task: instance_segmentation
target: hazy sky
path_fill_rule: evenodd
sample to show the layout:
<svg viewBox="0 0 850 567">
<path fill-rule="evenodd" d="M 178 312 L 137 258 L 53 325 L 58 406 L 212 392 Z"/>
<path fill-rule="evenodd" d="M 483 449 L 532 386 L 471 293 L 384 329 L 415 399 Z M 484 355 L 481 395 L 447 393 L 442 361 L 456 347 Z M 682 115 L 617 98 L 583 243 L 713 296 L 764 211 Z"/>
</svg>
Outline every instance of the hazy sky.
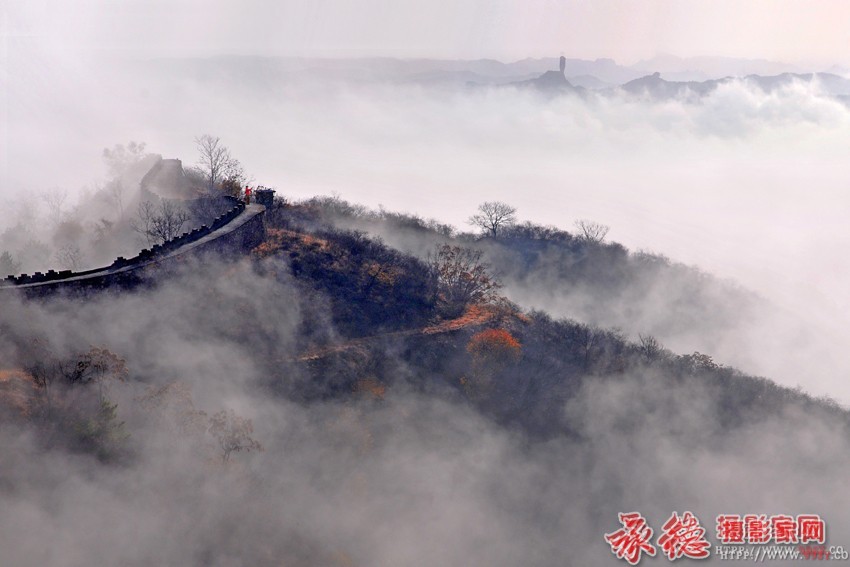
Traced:
<svg viewBox="0 0 850 567">
<path fill-rule="evenodd" d="M 43 46 L 65 50 L 91 50 L 144 55 L 261 54 L 321 56 L 372 56 L 518 59 L 561 54 L 583 58 L 610 57 L 627 64 L 665 52 L 681 56 L 714 55 L 772 59 L 790 62 L 847 63 L 846 47 L 850 42 L 850 2 L 839 0 L 565 0 L 316 0 L 309 2 L 282 0 L 201 1 L 197 0 L 77 0 L 69 3 L 50 0 L 7 0 L 2 19 L 5 37 L 30 39 Z"/>
</svg>

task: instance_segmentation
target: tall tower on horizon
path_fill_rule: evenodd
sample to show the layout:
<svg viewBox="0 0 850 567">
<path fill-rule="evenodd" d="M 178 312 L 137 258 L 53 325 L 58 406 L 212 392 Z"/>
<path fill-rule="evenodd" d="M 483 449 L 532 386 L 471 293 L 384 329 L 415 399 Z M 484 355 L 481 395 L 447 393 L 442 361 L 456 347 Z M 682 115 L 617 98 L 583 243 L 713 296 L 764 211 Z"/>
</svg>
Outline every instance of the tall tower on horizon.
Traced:
<svg viewBox="0 0 850 567">
<path fill-rule="evenodd" d="M 560 67 L 560 71 L 563 75 L 565 73 L 566 59 L 564 55 L 560 56 L 560 61 L 559 65 Z"/>
</svg>

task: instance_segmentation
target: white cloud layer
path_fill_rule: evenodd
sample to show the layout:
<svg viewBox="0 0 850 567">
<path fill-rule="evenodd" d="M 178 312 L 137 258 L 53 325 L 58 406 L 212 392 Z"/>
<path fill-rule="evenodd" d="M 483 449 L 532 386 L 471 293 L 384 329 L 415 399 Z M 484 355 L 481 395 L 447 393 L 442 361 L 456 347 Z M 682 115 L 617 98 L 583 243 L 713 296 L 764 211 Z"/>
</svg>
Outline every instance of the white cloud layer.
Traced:
<svg viewBox="0 0 850 567">
<path fill-rule="evenodd" d="M 612 226 L 610 237 L 634 250 L 648 249 L 734 280 L 766 297 L 805 326 L 777 327 L 774 316 L 726 339 L 726 345 L 674 336 L 660 338 L 678 351 L 705 350 L 722 361 L 812 392 L 850 400 L 844 378 L 850 369 L 842 354 L 850 313 L 845 291 L 850 283 L 850 268 L 842 252 L 850 243 L 845 221 L 850 203 L 846 187 L 850 171 L 843 149 L 850 145 L 850 113 L 843 103 L 826 95 L 817 83 L 799 82 L 768 92 L 740 82 L 727 83 L 703 99 L 654 101 L 616 96 L 548 96 L 514 88 L 438 88 L 412 84 L 332 80 L 307 73 L 280 72 L 268 61 L 249 59 L 62 65 L 17 69 L 23 80 L 8 88 L 7 166 L 0 191 L 11 207 L 55 186 L 74 190 L 103 178 L 100 149 L 131 140 L 146 141 L 150 150 L 194 162 L 193 136 L 209 132 L 220 136 L 260 184 L 276 186 L 284 197 L 299 198 L 336 192 L 348 200 L 437 218 L 461 227 L 480 201 L 499 199 L 517 205 L 522 219 L 569 228 L 577 218 L 591 218 Z M 581 317 L 574 303 L 540 295 L 526 302 L 565 316 Z M 789 354 L 790 344 L 805 344 L 805 350 Z"/>
</svg>

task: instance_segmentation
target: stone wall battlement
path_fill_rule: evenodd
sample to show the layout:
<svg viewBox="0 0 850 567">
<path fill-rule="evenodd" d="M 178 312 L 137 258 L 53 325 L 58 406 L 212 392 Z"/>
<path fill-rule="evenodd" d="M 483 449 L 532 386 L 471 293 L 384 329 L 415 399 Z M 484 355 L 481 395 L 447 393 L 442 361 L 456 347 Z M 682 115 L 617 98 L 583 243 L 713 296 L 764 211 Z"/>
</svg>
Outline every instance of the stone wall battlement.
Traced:
<svg viewBox="0 0 850 567">
<path fill-rule="evenodd" d="M 113 285 L 132 285 L 139 282 L 138 270 L 152 264 L 159 264 L 189 254 L 213 249 L 220 252 L 249 250 L 261 242 L 264 236 L 264 231 L 262 219 L 265 207 L 258 205 L 248 205 L 243 201 L 229 197 L 232 207 L 214 220 L 209 226 L 203 225 L 167 241 L 142 250 L 136 256 L 129 258 L 119 257 L 108 266 L 79 272 L 68 270 L 49 270 L 45 273 L 37 272 L 31 274 L 11 275 L 0 281 L 0 290 L 20 289 L 30 293 L 44 293 L 61 289 L 88 287 L 103 288 Z"/>
</svg>

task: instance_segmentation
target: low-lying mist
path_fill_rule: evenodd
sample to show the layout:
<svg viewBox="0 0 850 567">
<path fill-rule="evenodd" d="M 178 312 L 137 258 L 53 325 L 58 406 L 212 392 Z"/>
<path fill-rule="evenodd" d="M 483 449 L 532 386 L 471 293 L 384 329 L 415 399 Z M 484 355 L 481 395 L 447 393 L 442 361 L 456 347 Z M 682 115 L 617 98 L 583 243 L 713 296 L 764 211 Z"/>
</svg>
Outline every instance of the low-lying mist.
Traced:
<svg viewBox="0 0 850 567">
<path fill-rule="evenodd" d="M 801 415 L 792 411 L 742 427 L 728 428 L 709 388 L 664 387 L 652 373 L 589 380 L 563 410 L 575 433 L 538 442 L 490 420 L 463 399 L 427 394 L 399 375 L 382 397 L 300 404 L 268 393 L 268 360 L 256 356 L 272 345 L 281 361 L 294 354 L 295 332 L 309 299 L 288 277 L 274 271 L 259 272 L 247 262 L 193 265 L 151 290 L 92 296 L 84 303 L 68 297 L 28 303 L 8 294 L 0 297 L 3 364 L 21 363 L 29 336 L 38 336 L 56 354 L 71 353 L 95 343 L 122 355 L 134 379 L 109 387 L 127 429 L 132 457 L 110 464 L 56 447 L 46 449 L 29 433 L 5 424 L 0 430 L 5 456 L 0 467 L 0 545 L 4 564 L 42 566 L 92 564 L 153 565 L 576 565 L 618 565 L 601 536 L 616 528 L 617 512 L 640 510 L 657 529 L 672 511 L 694 510 L 710 533 L 718 513 L 817 513 L 827 519 L 830 544 L 850 542 L 848 508 L 843 489 L 850 452 L 841 425 L 825 414 Z M 152 410 L 141 402 L 151 390 L 176 380 L 185 386 L 196 408 L 210 413 L 228 407 L 253 420 L 253 434 L 265 451 L 235 454 L 226 467 L 168 413 L 187 401 L 180 395 Z M 275 380 L 289 380 L 282 361 Z"/>
</svg>

